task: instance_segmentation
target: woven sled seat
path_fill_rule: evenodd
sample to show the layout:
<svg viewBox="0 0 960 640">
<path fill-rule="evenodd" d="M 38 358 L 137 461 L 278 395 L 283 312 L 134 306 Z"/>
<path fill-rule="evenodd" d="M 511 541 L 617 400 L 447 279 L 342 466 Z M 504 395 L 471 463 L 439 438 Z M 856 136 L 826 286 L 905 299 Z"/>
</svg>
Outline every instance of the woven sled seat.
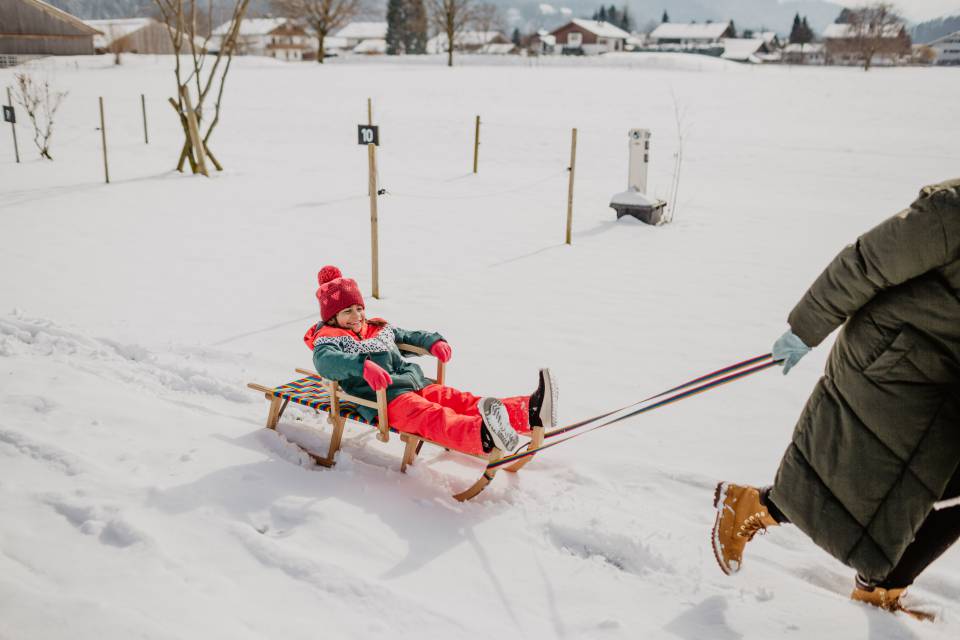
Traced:
<svg viewBox="0 0 960 640">
<path fill-rule="evenodd" d="M 388 442 L 391 432 L 397 434 L 405 444 L 400 470 L 404 473 L 407 466 L 412 465 L 424 442 L 450 450 L 447 446 L 410 433 L 403 433 L 389 425 L 386 394 L 385 390 L 378 391 L 376 402 L 352 396 L 342 391 L 336 381 L 329 380 L 312 371 L 297 369 L 298 373 L 305 376 L 276 387 L 268 387 L 253 383 L 246 385 L 252 389 L 261 392 L 270 403 L 266 427 L 275 430 L 287 406 L 292 402 L 326 414 L 333 430 L 327 455 L 323 456 L 298 444 L 317 464 L 327 467 L 334 467 L 336 453 L 340 449 L 343 432 L 347 419 L 377 429 L 379 441 Z M 464 491 L 454 495 L 455 500 L 463 501 L 475 497 L 492 481 L 498 469 L 485 469 L 482 477 Z M 538 448 L 543 443 L 544 431 L 543 427 L 533 427 L 527 449 Z M 462 451 L 460 453 L 489 462 L 495 462 L 503 456 L 503 452 L 495 448 L 488 454 L 480 456 Z M 431 355 L 427 350 L 411 345 L 398 345 L 402 351 L 418 355 Z M 517 472 L 532 459 L 532 455 L 503 468 L 509 472 Z M 435 383 L 443 385 L 445 376 L 445 365 L 438 360 Z M 359 412 L 360 406 L 376 409 L 378 415 L 370 421 Z"/>
</svg>

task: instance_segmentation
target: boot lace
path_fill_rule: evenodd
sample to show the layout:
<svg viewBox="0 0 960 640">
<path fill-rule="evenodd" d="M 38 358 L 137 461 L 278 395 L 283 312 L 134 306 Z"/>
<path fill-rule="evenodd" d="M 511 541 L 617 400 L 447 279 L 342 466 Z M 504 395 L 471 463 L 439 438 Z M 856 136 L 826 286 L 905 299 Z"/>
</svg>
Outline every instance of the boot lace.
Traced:
<svg viewBox="0 0 960 640">
<path fill-rule="evenodd" d="M 747 517 L 739 528 L 736 535 L 749 541 L 758 533 L 766 534 L 767 530 L 767 526 L 763 521 L 763 512 L 757 512 Z"/>
</svg>

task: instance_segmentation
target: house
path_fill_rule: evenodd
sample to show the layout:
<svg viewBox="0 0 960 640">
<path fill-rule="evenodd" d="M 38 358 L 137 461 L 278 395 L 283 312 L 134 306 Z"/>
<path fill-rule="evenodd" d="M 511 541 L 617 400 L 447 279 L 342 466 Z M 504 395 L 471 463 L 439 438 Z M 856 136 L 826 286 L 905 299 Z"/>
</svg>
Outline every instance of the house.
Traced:
<svg viewBox="0 0 960 640">
<path fill-rule="evenodd" d="M 495 54 L 505 54 L 513 52 L 515 45 L 503 33 L 496 31 L 463 31 L 455 35 L 454 51 L 470 53 Z M 446 33 L 436 35 L 428 40 L 426 46 L 427 53 L 444 53 L 448 50 Z"/>
<path fill-rule="evenodd" d="M 267 33 L 266 55 L 279 60 L 290 61 L 299 61 L 316 58 L 316 54 L 313 50 L 312 39 L 303 27 L 291 21 L 287 21 Z"/>
<path fill-rule="evenodd" d="M 734 38 L 736 34 L 730 22 L 710 22 L 706 23 L 662 23 L 651 33 L 649 38 L 650 44 L 666 50 L 696 50 L 721 49 L 723 38 Z"/>
<path fill-rule="evenodd" d="M 15 56 L 60 55 L 81 55 L 94 53 L 94 37 L 100 32 L 76 17 L 41 0 L 1 0 L 0 5 L 0 55 L 13 61 Z"/>
<path fill-rule="evenodd" d="M 354 47 L 351 51 L 356 54 L 367 55 L 386 55 L 388 47 L 386 40 L 381 38 L 370 38 L 362 41 Z"/>
<path fill-rule="evenodd" d="M 798 43 L 790 43 L 782 51 L 782 62 L 788 64 L 797 64 L 820 65 L 825 64 L 825 47 L 823 43 L 810 43 L 802 45 Z"/>
<path fill-rule="evenodd" d="M 939 65 L 960 65 L 960 31 L 956 31 L 931 42 L 928 46 L 936 52 L 936 58 L 935 63 Z"/>
<path fill-rule="evenodd" d="M 128 19 L 86 20 L 86 24 L 100 31 L 93 40 L 96 53 L 100 54 L 108 52 L 116 53 L 159 54 L 174 54 L 173 44 L 166 26 L 150 18 L 132 18 Z M 197 38 L 198 49 L 202 49 L 202 38 Z"/>
<path fill-rule="evenodd" d="M 263 56 L 268 55 L 267 48 L 270 41 L 270 33 L 288 21 L 284 18 L 251 18 L 242 20 L 237 37 L 237 41 L 234 53 L 238 55 L 256 55 Z M 213 30 L 208 47 L 209 51 L 216 52 L 222 48 L 224 40 L 227 36 L 231 27 L 232 22 L 226 22 Z"/>
<path fill-rule="evenodd" d="M 575 19 L 551 32 L 556 40 L 556 46 L 560 48 L 562 53 L 585 54 L 598 54 L 625 50 L 626 43 L 631 34 L 609 23 L 584 19 Z"/>
<path fill-rule="evenodd" d="M 725 38 L 721 41 L 723 48 L 723 52 L 721 58 L 737 62 L 760 63 L 767 61 L 773 61 L 773 52 L 764 40 L 760 38 Z"/>
<path fill-rule="evenodd" d="M 527 50 L 530 55 L 548 55 L 554 53 L 556 46 L 556 38 L 545 30 L 541 29 L 530 37 L 527 46 Z"/>
<path fill-rule="evenodd" d="M 828 25 L 823 34 L 826 64 L 851 65 L 863 64 L 863 57 L 861 52 L 863 35 L 858 34 L 856 26 L 846 23 L 835 23 Z M 897 65 L 904 59 L 909 60 L 911 53 L 911 39 L 904 24 L 890 24 L 884 26 L 880 35 L 877 49 L 871 65 Z"/>
<path fill-rule="evenodd" d="M 387 22 L 356 21 L 350 23 L 334 35 L 344 40 L 343 48 L 351 50 L 364 41 L 373 39 L 378 40 L 386 40 L 387 32 Z"/>
</svg>

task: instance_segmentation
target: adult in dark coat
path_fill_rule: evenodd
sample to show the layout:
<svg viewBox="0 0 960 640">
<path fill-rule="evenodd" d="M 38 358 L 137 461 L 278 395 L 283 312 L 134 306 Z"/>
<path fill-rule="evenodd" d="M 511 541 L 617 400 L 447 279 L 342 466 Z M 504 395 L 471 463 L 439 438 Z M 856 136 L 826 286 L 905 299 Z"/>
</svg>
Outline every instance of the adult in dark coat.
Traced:
<svg viewBox="0 0 960 640">
<path fill-rule="evenodd" d="M 924 188 L 912 205 L 861 236 L 829 264 L 789 315 L 790 331 L 774 346 L 774 358 L 784 360 L 785 372 L 810 348 L 818 346 L 835 328 L 843 327 L 831 351 L 824 374 L 815 387 L 801 415 L 772 487 L 761 489 L 720 483 L 715 497 L 718 514 L 713 537 L 716 559 L 727 574 L 739 570 L 743 548 L 758 530 L 789 521 L 805 532 L 815 543 L 858 572 L 853 598 L 891 609 L 902 609 L 899 598 L 920 572 L 960 537 L 960 507 L 934 512 L 935 501 L 960 495 L 960 179 Z"/>
</svg>

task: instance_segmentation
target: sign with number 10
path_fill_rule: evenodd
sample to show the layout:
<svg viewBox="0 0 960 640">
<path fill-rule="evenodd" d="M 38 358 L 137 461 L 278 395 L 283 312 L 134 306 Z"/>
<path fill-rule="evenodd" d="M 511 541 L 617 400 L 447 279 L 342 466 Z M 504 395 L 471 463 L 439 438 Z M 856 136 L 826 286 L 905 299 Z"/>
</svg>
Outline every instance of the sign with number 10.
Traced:
<svg viewBox="0 0 960 640">
<path fill-rule="evenodd" d="M 358 144 L 363 145 L 373 144 L 379 146 L 378 126 L 372 125 L 358 125 Z"/>
</svg>

